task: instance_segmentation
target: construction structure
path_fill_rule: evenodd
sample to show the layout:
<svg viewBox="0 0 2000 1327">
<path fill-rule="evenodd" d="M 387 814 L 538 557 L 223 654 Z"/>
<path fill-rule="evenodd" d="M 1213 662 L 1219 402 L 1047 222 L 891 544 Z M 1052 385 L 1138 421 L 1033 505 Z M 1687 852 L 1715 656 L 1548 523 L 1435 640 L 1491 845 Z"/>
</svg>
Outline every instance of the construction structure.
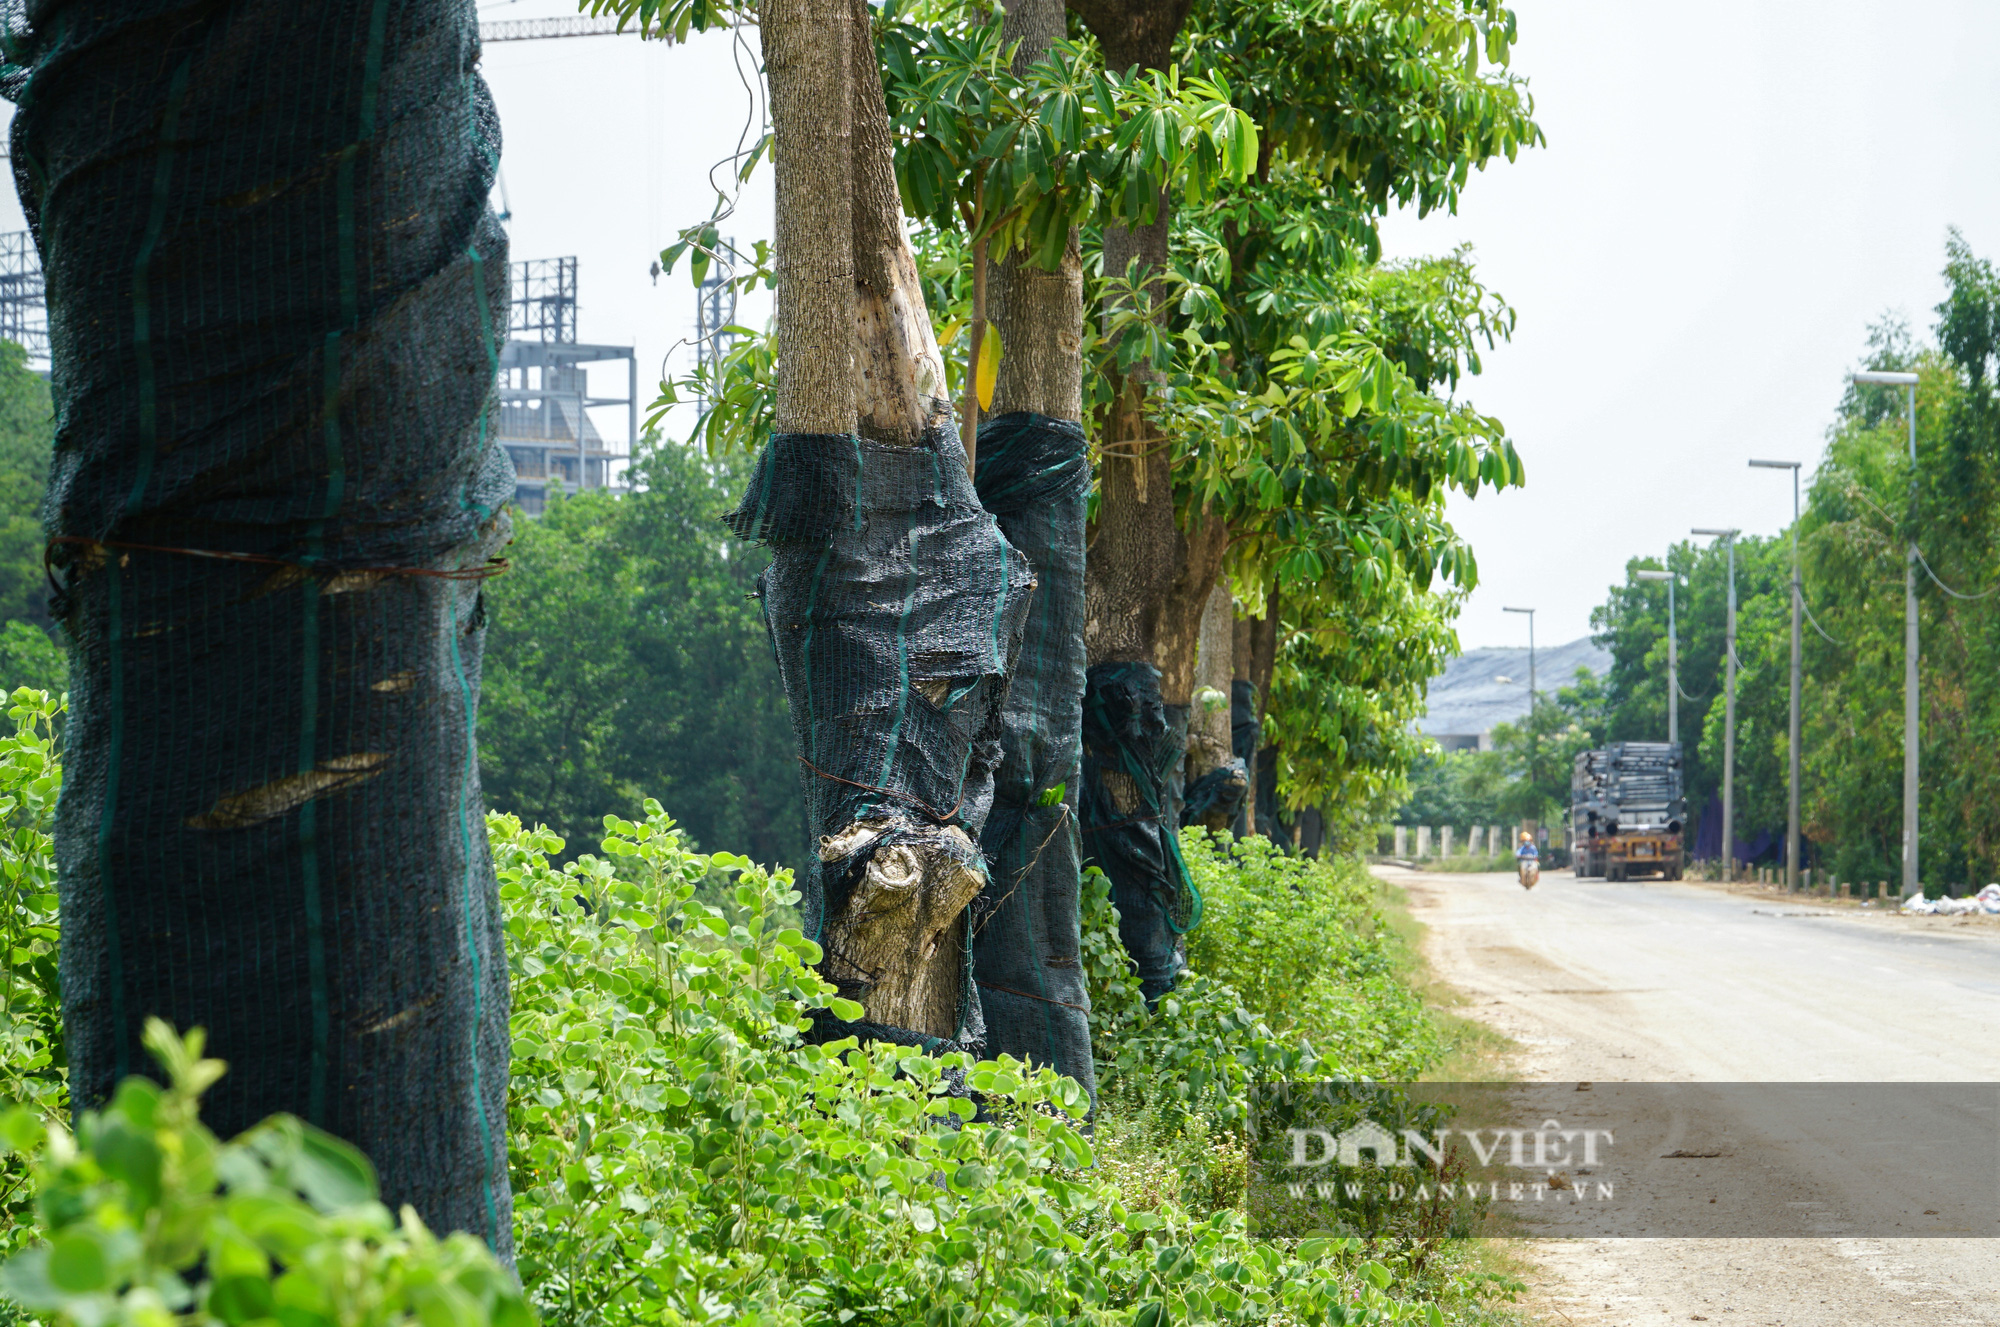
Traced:
<svg viewBox="0 0 2000 1327">
<path fill-rule="evenodd" d="M 512 263 L 508 339 L 500 354 L 498 441 L 506 448 L 517 473 L 516 504 L 525 515 L 541 515 L 551 493 L 624 486 L 623 466 L 638 435 L 637 361 L 633 347 L 589 344 L 578 342 L 577 259 L 568 257 Z M 586 365 L 625 360 L 626 390 L 623 396 L 591 396 Z M 590 419 L 591 408 L 625 406 L 627 435 L 621 447 L 610 445 Z"/>
<path fill-rule="evenodd" d="M 736 321 L 737 300 L 735 284 L 719 270 L 711 272 L 698 286 L 696 307 L 697 317 L 694 337 L 698 378 L 705 369 L 711 376 L 718 370 L 736 336 L 728 330 Z M 733 250 L 734 240 L 723 241 L 725 251 Z"/>
<path fill-rule="evenodd" d="M 525 514 L 540 515 L 550 493 L 623 486 L 622 468 L 638 435 L 637 359 L 633 347 L 579 343 L 577 336 L 577 259 L 568 257 L 512 263 L 508 339 L 500 353 L 498 437 L 517 470 L 516 502 Z M 43 274 L 30 232 L 0 233 L 0 338 L 24 345 L 30 366 L 47 373 L 49 346 Z M 586 364 L 626 361 L 624 395 L 591 396 Z M 592 408 L 623 406 L 626 412 L 625 438 L 616 448 L 604 438 L 590 418 Z"/>
<path fill-rule="evenodd" d="M 20 343 L 27 351 L 29 366 L 46 374 L 49 366 L 49 347 L 43 274 L 31 232 L 23 231 L 0 234 L 0 338 Z"/>
</svg>

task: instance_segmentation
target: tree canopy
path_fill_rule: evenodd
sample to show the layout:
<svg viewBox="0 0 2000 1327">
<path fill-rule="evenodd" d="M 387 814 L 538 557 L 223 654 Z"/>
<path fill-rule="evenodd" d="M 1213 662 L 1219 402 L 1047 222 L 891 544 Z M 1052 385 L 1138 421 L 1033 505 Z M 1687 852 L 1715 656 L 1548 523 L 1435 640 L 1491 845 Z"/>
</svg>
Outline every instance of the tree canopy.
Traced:
<svg viewBox="0 0 2000 1327">
<path fill-rule="evenodd" d="M 578 852 L 592 850 L 606 813 L 640 817 L 645 794 L 666 800 L 697 843 L 733 846 L 764 862 L 799 863 L 807 848 L 789 727 L 766 629 L 752 594 L 766 554 L 732 541 L 718 519 L 739 494 L 747 467 L 738 457 L 710 458 L 654 436 L 632 467 L 633 492 L 590 491 L 553 501 L 543 517 L 517 523 L 509 573 L 488 583 L 491 641 L 480 727 L 481 769 L 490 803 L 557 830 Z"/>
</svg>

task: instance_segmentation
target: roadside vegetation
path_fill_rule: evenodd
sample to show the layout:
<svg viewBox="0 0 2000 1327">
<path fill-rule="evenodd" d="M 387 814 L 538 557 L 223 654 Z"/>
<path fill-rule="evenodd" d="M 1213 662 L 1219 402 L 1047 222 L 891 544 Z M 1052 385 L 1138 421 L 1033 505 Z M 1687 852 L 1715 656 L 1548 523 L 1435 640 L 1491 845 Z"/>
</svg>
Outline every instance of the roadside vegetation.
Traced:
<svg viewBox="0 0 2000 1327">
<path fill-rule="evenodd" d="M 1989 534 L 2000 516 L 2000 275 L 1954 231 L 1946 238 L 1945 296 L 1926 340 L 1896 316 L 1870 328 L 1860 368 L 1917 372 L 1917 468 L 1912 488 L 1904 387 L 1847 386 L 1808 485 L 1798 530 L 1805 602 L 1802 813 L 1808 864 L 1847 880 L 1893 880 L 1900 870 L 1905 549 L 1913 537 L 1924 559 L 1917 572 L 1922 649 L 1920 757 L 1924 879 L 1928 892 L 2000 878 L 2000 652 L 2000 553 Z M 1738 651 L 1736 834 L 1738 842 L 1771 841 L 1780 860 L 1786 812 L 1792 530 L 1737 541 Z M 1723 750 L 1722 647 L 1727 573 L 1722 547 L 1683 541 L 1660 555 L 1635 555 L 1628 569 L 1670 569 L 1681 576 L 1677 610 L 1689 809 L 1698 816 L 1719 794 Z M 1603 730 L 1608 739 L 1656 739 L 1666 729 L 1666 586 L 1629 581 L 1612 589 L 1592 624 L 1615 661 L 1605 683 Z M 1773 506 L 1790 499 L 1773 480 Z"/>
<path fill-rule="evenodd" d="M 1409 984 L 1414 961 L 1358 863 L 1285 858 L 1264 843 L 1190 838 L 1188 857 L 1210 909 L 1184 985 L 1149 1012 L 1125 963 L 1102 876 L 1091 875 L 1085 935 L 1102 1077 L 1097 1111 L 1073 1083 L 1046 1071 L 884 1045 L 805 1045 L 804 1020 L 839 1001 L 811 969 L 817 948 L 790 926 L 791 876 L 727 852 L 699 854 L 656 801 L 639 821 L 608 817 L 596 853 L 570 855 L 558 835 L 499 813 L 488 820 L 508 926 L 513 986 L 513 1079 L 508 1121 L 524 1304 L 476 1241 L 437 1238 L 376 1204 L 366 1162 L 341 1143 L 281 1120 L 222 1147 L 195 1120 L 199 1091 L 225 1069 L 163 1027 L 150 1034 L 166 1086 L 136 1085 L 66 1134 L 62 1036 L 49 962 L 58 937 L 47 832 L 59 781 L 53 698 L 23 689 L 12 697 L 13 736 L 0 741 L 0 799 L 4 799 L 6 1096 L 21 1104 L 6 1120 L 0 1247 L 15 1254 L 53 1236 L 48 1251 L 10 1262 L 0 1286 L 28 1314 L 81 1324 L 249 1323 L 284 1305 L 287 1321 L 334 1324 L 447 1312 L 453 1324 L 589 1323 L 1496 1322 L 1515 1286 L 1461 1244 L 1373 1244 L 1337 1234 L 1301 1241 L 1260 1241 L 1244 1223 L 1243 1090 L 1258 1075 L 1395 1078 L 1423 1073 L 1449 1051 L 1448 1035 Z"/>
<path fill-rule="evenodd" d="M 779 290 L 774 327 L 730 329 L 731 347 L 693 379 L 663 383 L 653 423 L 698 396 L 690 436 L 644 440 L 622 493 L 579 493 L 516 525 L 508 575 L 461 586 L 470 634 L 486 627 L 483 679 L 459 676 L 461 738 L 476 742 L 512 986 L 506 1123 L 519 1282 L 481 1244 L 384 1208 L 362 1155 L 286 1116 L 224 1141 L 202 1129 L 199 1102 L 223 1073 L 267 1074 L 254 1046 L 211 1061 L 198 1028 L 146 1028 L 159 1082 L 132 1080 L 71 1126 L 51 826 L 61 775 L 64 660 L 50 638 L 39 523 L 52 404 L 18 353 L 0 354 L 0 668 L 16 732 L 0 742 L 3 1075 L 0 1314 L 85 1327 L 343 1327 L 420 1320 L 428 1327 L 1003 1324 L 1494 1322 L 1517 1287 L 1445 1233 L 1261 1238 L 1244 1215 L 1246 1088 L 1261 1078 L 1409 1079 L 1449 1062 L 1455 1032 L 1426 1005 L 1414 956 L 1352 851 L 1405 792 L 1425 682 L 1457 647 L 1451 624 L 1478 571 L 1445 501 L 1526 482 L 1512 438 L 1462 392 L 1516 320 L 1465 250 L 1385 263 L 1376 226 L 1392 208 L 1454 209 L 1475 174 L 1542 143 L 1526 81 L 1511 67 L 1516 16 L 1497 0 L 1201 0 L 1181 4 L 583 0 L 659 37 L 758 20 L 772 131 L 734 159 L 737 187 L 772 162 L 786 258 L 720 240 L 728 196 L 660 257 L 667 272 Z M 943 1008 L 887 997 L 972 988 L 971 951 L 898 935 L 916 961 L 835 987 L 821 944 L 862 911 L 851 904 L 907 858 L 927 900 L 971 877 L 952 834 L 977 844 L 995 738 L 973 716 L 1020 674 L 1003 617 L 1015 556 L 972 484 L 981 429 L 1009 413 L 1063 423 L 1095 481 L 1048 566 L 1074 555 L 1075 624 L 1050 611 L 1021 626 L 1022 657 L 1133 665 L 1148 716 L 1248 686 L 1262 812 L 1322 813 L 1328 854 L 1309 862 L 1273 842 L 1191 831 L 1178 849 L 1160 812 L 1088 826 L 1155 824 L 1206 915 L 1168 918 L 1190 968 L 1153 1006 L 1142 997 L 1105 876 L 1082 873 L 1082 945 L 1097 1085 L 951 1050 Z M 949 601 L 926 648 L 863 649 L 767 625 L 765 606 L 809 584 L 802 618 L 872 584 L 854 544 L 907 515 L 905 580 Z M 863 444 L 933 460 L 932 506 L 980 532 L 981 577 L 942 557 L 937 518 L 863 503 Z M 1064 745 L 1010 795 L 1066 831 L 1079 806 L 1114 806 L 1113 783 Z M 823 870 L 844 825 L 801 806 L 801 767 L 825 816 L 837 783 L 897 818 Z M 952 721 L 888 733 L 881 765 L 831 768 L 865 746 L 858 728 L 915 695 Z M 1164 760 L 1228 764 L 1236 734 L 1169 732 Z M 884 687 L 899 699 L 826 717 L 811 688 L 841 667 L 848 697 Z M 131 825 L 181 827 L 158 788 L 130 789 Z M 294 480 L 337 511 L 347 463 L 330 450 L 337 483 L 302 463 Z M 318 726 L 270 759 L 325 775 Z M 473 820 L 458 826 L 470 891 L 490 888 Z M 303 658 L 333 677 L 340 661 L 315 615 Z M 317 883 L 322 826 L 305 816 L 294 851 Z M 847 457 L 856 465 L 850 492 L 798 460 Z M 993 594 L 992 629 L 968 647 L 953 634 Z M 475 1033 L 471 1061 L 494 1087 L 502 1048 Z M 74 768 L 118 743 L 79 723 Z M 1538 727 L 1524 739 L 1531 779 L 1557 754 Z M 769 481 L 729 537 L 717 518 L 756 484 Z M 1211 602 L 1234 649 L 1199 651 Z M 215 917 L 217 947 L 252 943 L 236 917 Z M 1161 878 L 1119 883 L 1132 916 Z M 319 936 L 316 882 L 294 915 Z M 870 1017 L 862 1038 L 808 1036 Z M 314 579 L 285 581 L 320 612 Z"/>
</svg>

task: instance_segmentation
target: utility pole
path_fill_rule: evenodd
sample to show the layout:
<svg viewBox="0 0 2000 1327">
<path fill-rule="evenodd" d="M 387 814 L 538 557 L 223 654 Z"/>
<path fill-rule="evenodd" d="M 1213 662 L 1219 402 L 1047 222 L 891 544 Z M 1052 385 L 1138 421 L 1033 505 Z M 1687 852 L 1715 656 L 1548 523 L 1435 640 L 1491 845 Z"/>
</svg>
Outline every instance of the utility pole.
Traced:
<svg viewBox="0 0 2000 1327">
<path fill-rule="evenodd" d="M 1532 721 L 1537 694 L 1536 687 L 1534 625 L 1535 608 L 1503 607 L 1504 612 L 1527 615 L 1529 628 L 1530 667 L 1529 672 L 1529 717 Z"/>
<path fill-rule="evenodd" d="M 1801 622 L 1802 594 L 1799 551 L 1800 491 L 1800 462 L 1751 459 L 1748 464 L 1753 468 L 1790 469 L 1794 484 L 1794 519 L 1792 525 L 1791 624 L 1791 649 L 1787 845 L 1787 891 L 1797 892 L 1801 880 L 1801 841 L 1800 808 L 1802 654 Z"/>
<path fill-rule="evenodd" d="M 1540 762 L 1539 737 L 1534 726 L 1535 707 L 1537 699 L 1534 630 L 1534 608 L 1504 607 L 1503 612 L 1528 615 L 1530 657 L 1527 726 L 1529 741 L 1529 777 L 1531 784 L 1540 777 Z"/>
<path fill-rule="evenodd" d="M 1916 390 L 1920 378 L 1916 373 L 1873 371 L 1850 374 L 1851 381 L 1856 383 L 1907 387 L 1908 446 L 1910 465 L 1909 513 L 1910 535 L 1906 551 L 1904 755 L 1903 786 L 1903 842 L 1901 895 L 1907 898 L 1919 892 L 1919 719 L 1918 680 L 1919 630 L 1916 591 L 1918 549 L 1915 536 L 1917 509 Z"/>
<path fill-rule="evenodd" d="M 1725 641 L 1725 673 L 1726 677 L 1722 849 L 1726 879 L 1734 880 L 1733 788 L 1735 733 L 1736 651 L 1736 595 L 1734 581 L 1734 540 L 1740 531 L 1733 529 L 1697 528 L 1690 532 L 1699 535 L 1719 537 L 1725 542 L 1728 560 Z"/>
<path fill-rule="evenodd" d="M 1677 636 L 1675 618 L 1675 574 L 1670 571 L 1639 570 L 1634 573 L 1635 579 L 1642 582 L 1665 582 L 1667 586 L 1669 627 L 1668 636 L 1668 742 L 1673 745 L 1679 742 L 1678 721 Z"/>
</svg>

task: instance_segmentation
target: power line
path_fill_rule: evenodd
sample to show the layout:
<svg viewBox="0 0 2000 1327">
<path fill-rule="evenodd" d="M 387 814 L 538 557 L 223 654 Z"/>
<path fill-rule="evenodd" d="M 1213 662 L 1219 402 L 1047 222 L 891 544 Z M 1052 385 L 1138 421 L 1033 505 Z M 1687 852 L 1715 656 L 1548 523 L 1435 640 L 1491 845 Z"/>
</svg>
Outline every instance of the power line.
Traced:
<svg viewBox="0 0 2000 1327">
<path fill-rule="evenodd" d="M 1937 576 L 1923 556 L 1920 550 L 1913 544 L 1912 549 L 1915 553 L 1918 561 L 1932 581 L 1947 594 L 1962 600 L 1977 600 L 1986 598 L 2000 591 L 2000 584 L 1976 595 L 1959 592 L 1944 584 Z"/>
<path fill-rule="evenodd" d="M 1801 589 L 1800 596 L 1800 603 L 1808 621 L 1819 634 L 1830 644 L 1840 647 L 1842 643 L 1831 636 L 1817 621 Z"/>
</svg>

